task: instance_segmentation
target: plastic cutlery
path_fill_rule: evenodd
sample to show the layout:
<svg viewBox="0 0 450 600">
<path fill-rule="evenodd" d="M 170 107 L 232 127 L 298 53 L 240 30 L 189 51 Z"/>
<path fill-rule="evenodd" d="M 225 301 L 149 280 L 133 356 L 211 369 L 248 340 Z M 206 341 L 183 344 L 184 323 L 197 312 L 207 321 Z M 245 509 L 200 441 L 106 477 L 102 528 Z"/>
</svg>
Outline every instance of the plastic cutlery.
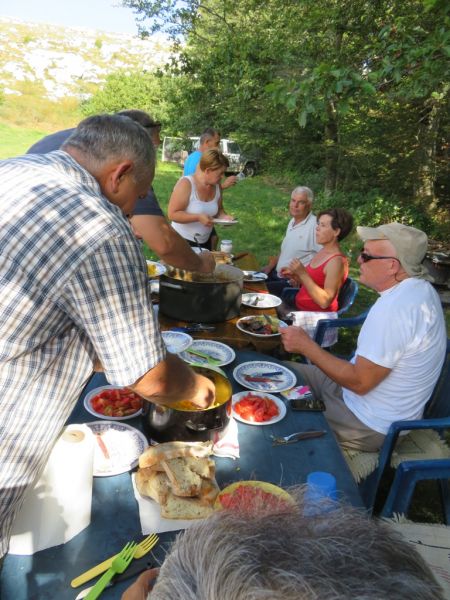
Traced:
<svg viewBox="0 0 450 600">
<path fill-rule="evenodd" d="M 211 356 L 197 350 L 196 350 L 189 348 L 185 351 L 192 355 L 200 357 L 205 359 L 210 364 L 218 365 L 221 361 Z"/>
<path fill-rule="evenodd" d="M 89 592 L 85 600 L 96 600 L 101 594 L 114 575 L 123 573 L 129 565 L 133 558 L 136 545 L 134 542 L 127 543 L 122 550 L 114 559 L 111 566 L 97 582 Z"/>
<path fill-rule="evenodd" d="M 112 566 L 112 562 L 118 555 L 114 555 L 75 578 L 71 582 L 71 586 L 75 588 L 83 584 L 104 572 Z M 137 559 L 142 557 L 146 554 L 158 543 L 159 539 L 156 534 L 151 534 L 136 546 L 134 553 L 134 558 Z"/>
</svg>

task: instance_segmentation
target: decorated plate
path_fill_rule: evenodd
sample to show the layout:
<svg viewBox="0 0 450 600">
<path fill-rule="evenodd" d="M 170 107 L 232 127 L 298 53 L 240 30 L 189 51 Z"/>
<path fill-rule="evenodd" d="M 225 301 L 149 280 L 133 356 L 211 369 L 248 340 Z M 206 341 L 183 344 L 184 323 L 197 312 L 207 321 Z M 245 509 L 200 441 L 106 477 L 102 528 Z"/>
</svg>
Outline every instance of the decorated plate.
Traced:
<svg viewBox="0 0 450 600">
<path fill-rule="evenodd" d="M 251 271 L 245 270 L 243 271 L 244 275 L 244 281 L 247 282 L 260 282 L 264 281 L 268 278 L 267 274 L 264 273 L 259 271 Z"/>
<path fill-rule="evenodd" d="M 93 389 L 84 397 L 84 406 L 87 411 L 94 416 L 101 419 L 105 419 L 111 421 L 124 421 L 136 417 L 142 413 L 142 402 L 144 401 L 131 390 L 112 385 L 107 385 Z M 111 406 L 114 412 L 118 412 L 122 410 L 127 411 L 132 410 L 132 405 L 135 401 L 136 397 L 140 402 L 141 407 L 128 414 L 121 416 L 114 416 L 102 413 L 93 406 L 93 401 L 97 395 L 105 395 L 104 402 L 105 407 Z M 121 406 L 116 408 L 113 403 L 114 401 L 112 398 L 108 398 L 110 390 L 119 390 L 120 398 L 115 398 L 115 402 L 120 401 Z M 129 402 L 125 403 L 128 397 Z"/>
<path fill-rule="evenodd" d="M 233 376 L 240 385 L 249 389 L 266 392 L 282 392 L 296 385 L 297 379 L 293 372 L 282 365 L 267 361 L 251 361 L 240 364 L 233 370 Z"/>
<path fill-rule="evenodd" d="M 163 338 L 166 345 L 168 351 L 175 354 L 182 352 L 188 348 L 193 342 L 193 338 L 189 335 L 183 332 L 173 331 L 162 331 L 161 334 Z"/>
<path fill-rule="evenodd" d="M 251 513 L 255 510 L 260 513 L 262 509 L 266 509 L 268 513 L 285 508 L 287 503 L 290 505 L 294 504 L 294 499 L 283 489 L 273 484 L 266 482 L 249 480 L 247 481 L 239 481 L 231 484 L 222 490 L 218 495 L 214 505 L 216 509 L 238 510 L 240 512 L 247 512 Z"/>
<path fill-rule="evenodd" d="M 232 397 L 232 414 L 237 420 L 250 425 L 258 425 L 256 426 L 270 425 L 276 423 L 284 418 L 287 411 L 286 406 L 282 400 L 273 395 L 266 393 L 253 391 L 253 392 L 244 391 L 234 394 Z M 260 398 L 268 398 L 275 404 L 278 411 L 277 415 L 265 421 L 257 421 L 245 418 L 246 417 L 240 415 L 235 409 L 235 405 L 249 395 Z"/>
<path fill-rule="evenodd" d="M 163 274 L 167 271 L 166 267 L 162 264 L 158 262 L 149 260 L 146 261 L 147 265 L 147 269 L 148 277 L 152 278 L 153 277 L 158 277 Z"/>
<path fill-rule="evenodd" d="M 204 357 L 191 353 L 192 350 L 200 352 L 214 360 L 213 366 L 223 366 L 232 362 L 235 358 L 235 353 L 233 349 L 227 345 L 213 340 L 203 340 L 195 339 L 189 348 L 180 354 L 180 357 L 187 362 L 191 364 L 199 364 L 209 366 L 211 363 Z"/>
<path fill-rule="evenodd" d="M 137 466 L 139 456 L 145 451 L 149 444 L 145 436 L 138 430 L 124 423 L 109 421 L 93 421 L 85 424 L 93 431 L 95 437 L 94 456 L 94 468 L 93 472 L 94 476 L 112 476 L 126 472 Z"/>
<path fill-rule="evenodd" d="M 266 308 L 273 308 L 279 306 L 283 301 L 278 297 L 270 294 L 258 293 L 246 293 L 242 295 L 242 304 L 251 307 L 259 309 Z"/>
<path fill-rule="evenodd" d="M 233 225 L 238 223 L 238 220 L 236 219 L 231 220 L 218 218 L 214 218 L 213 221 L 214 224 L 222 225 L 227 226 Z"/>
<path fill-rule="evenodd" d="M 261 338 L 268 338 L 278 336 L 280 336 L 279 329 L 289 326 L 285 322 L 275 317 L 266 317 L 259 315 L 241 317 L 236 323 L 238 329 L 250 335 Z M 260 332 L 249 330 L 248 325 L 252 323 L 260 328 Z"/>
</svg>

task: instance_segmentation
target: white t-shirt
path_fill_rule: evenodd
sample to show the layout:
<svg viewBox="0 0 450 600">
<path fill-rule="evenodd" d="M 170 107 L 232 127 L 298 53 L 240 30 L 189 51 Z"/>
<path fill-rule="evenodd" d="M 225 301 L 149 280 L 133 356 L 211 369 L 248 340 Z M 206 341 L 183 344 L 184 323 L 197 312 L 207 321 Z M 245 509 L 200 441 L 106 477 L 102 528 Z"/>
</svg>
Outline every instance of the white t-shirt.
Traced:
<svg viewBox="0 0 450 600">
<path fill-rule="evenodd" d="M 445 356 L 446 344 L 446 332 L 443 312 L 438 295 L 429 282 L 415 278 L 409 278 L 382 293 L 371 309 L 361 329 L 355 354 L 365 358 L 381 366 L 392 369 L 388 376 L 378 385 L 368 393 L 362 396 L 344 388 L 343 393 L 344 402 L 353 413 L 366 425 L 377 432 L 386 434 L 391 423 L 398 420 L 414 420 L 422 417 L 424 407 L 431 394 L 440 373 Z"/>
<path fill-rule="evenodd" d="M 216 216 L 219 210 L 220 186 L 216 185 L 215 195 L 212 200 L 204 201 L 198 198 L 194 181 L 192 176 L 183 177 L 191 182 L 191 192 L 188 204 L 185 211 L 191 214 L 206 214 L 212 217 Z M 179 223 L 172 221 L 170 225 L 184 238 L 191 241 L 197 241 L 204 244 L 209 238 L 213 227 L 204 225 L 198 221 L 190 223 Z"/>
<path fill-rule="evenodd" d="M 310 213 L 304 220 L 297 224 L 291 219 L 287 227 L 286 234 L 282 242 L 278 261 L 276 269 L 279 277 L 280 271 L 283 267 L 287 267 L 293 258 L 299 258 L 305 266 L 309 264 L 314 255 L 323 247 L 316 243 L 315 230 L 317 222 L 314 214 Z"/>
</svg>

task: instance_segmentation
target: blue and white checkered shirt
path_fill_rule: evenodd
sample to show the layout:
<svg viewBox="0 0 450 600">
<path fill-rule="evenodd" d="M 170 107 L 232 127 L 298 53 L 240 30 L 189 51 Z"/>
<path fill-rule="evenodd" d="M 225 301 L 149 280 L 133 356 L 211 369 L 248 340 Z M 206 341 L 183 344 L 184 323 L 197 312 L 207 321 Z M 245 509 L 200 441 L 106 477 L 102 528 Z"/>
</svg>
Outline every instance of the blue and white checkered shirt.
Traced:
<svg viewBox="0 0 450 600">
<path fill-rule="evenodd" d="M 27 488 L 41 471 L 57 437 L 92 372 L 95 358 L 100 359 L 109 382 L 122 386 L 130 385 L 165 358 L 165 350 L 151 305 L 147 283 L 146 265 L 127 220 L 119 209 L 104 197 L 96 180 L 67 153 L 59 151 L 43 155 L 29 155 L 0 162 L 0 552 L 0 556 L 6 552 L 12 521 Z"/>
</svg>

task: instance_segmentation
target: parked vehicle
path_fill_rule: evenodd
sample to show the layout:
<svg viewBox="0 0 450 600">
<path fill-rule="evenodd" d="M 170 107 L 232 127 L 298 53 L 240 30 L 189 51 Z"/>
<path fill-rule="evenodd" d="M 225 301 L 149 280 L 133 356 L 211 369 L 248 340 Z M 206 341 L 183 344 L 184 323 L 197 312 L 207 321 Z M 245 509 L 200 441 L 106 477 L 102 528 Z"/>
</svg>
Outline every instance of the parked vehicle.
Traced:
<svg viewBox="0 0 450 600">
<path fill-rule="evenodd" d="M 247 177 L 251 177 L 255 175 L 257 170 L 257 163 L 256 159 L 248 157 L 243 153 L 238 143 L 233 140 L 227 139 L 221 139 L 220 144 L 220 148 L 224 155 L 228 158 L 230 165 L 227 172 L 232 173 L 238 173 L 242 172 Z M 184 138 L 178 137 L 164 137 L 162 152 L 162 161 L 176 162 L 182 166 L 186 158 L 189 154 L 198 148 L 200 137 L 194 137 Z"/>
</svg>

